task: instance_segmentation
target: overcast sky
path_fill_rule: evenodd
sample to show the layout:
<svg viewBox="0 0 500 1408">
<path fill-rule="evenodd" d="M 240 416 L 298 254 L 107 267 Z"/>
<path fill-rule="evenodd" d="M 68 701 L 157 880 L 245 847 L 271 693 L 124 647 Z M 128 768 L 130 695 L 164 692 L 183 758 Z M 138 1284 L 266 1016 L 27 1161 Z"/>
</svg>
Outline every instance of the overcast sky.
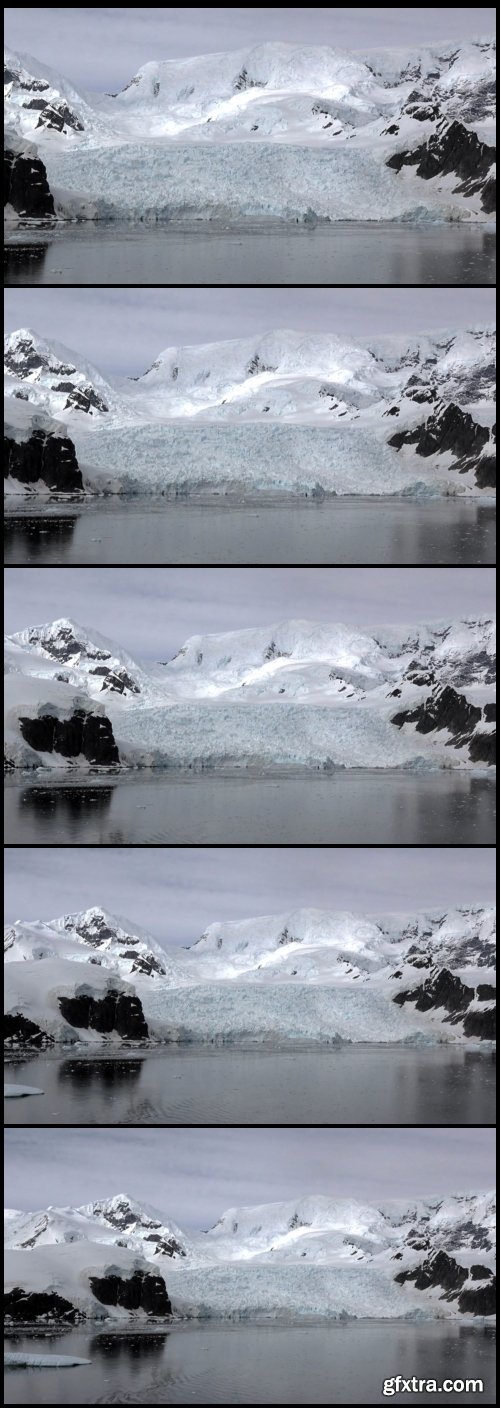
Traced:
<svg viewBox="0 0 500 1408">
<path fill-rule="evenodd" d="M 66 76 L 80 89 L 120 90 L 141 65 L 152 60 L 177 59 L 205 53 L 232 50 L 272 40 L 311 45 L 328 44 L 336 48 L 364 50 L 375 47 L 419 46 L 493 34 L 495 9 L 478 7 L 462 8 L 457 12 L 451 7 L 415 8 L 400 7 L 284 8 L 132 8 L 8 8 L 5 12 L 6 43 L 12 48 L 29 53 Z"/>
<path fill-rule="evenodd" d="M 200 568 L 12 568 L 5 571 L 5 626 L 8 633 L 65 616 L 112 639 L 136 658 L 163 660 L 172 657 L 189 636 L 276 624 L 282 620 L 298 618 L 370 628 L 378 625 L 433 621 L 495 611 L 495 571 L 488 568 Z"/>
<path fill-rule="evenodd" d="M 167 347 L 249 336 L 279 327 L 333 333 L 351 338 L 371 338 L 385 334 L 403 334 L 486 325 L 495 319 L 495 290 L 486 288 L 272 289 L 64 289 L 24 288 L 5 291 L 5 325 L 8 332 L 27 326 L 46 338 L 60 341 L 97 366 L 104 375 L 139 375 Z"/>
<path fill-rule="evenodd" d="M 144 925 L 161 943 L 185 945 L 194 942 L 211 922 L 287 912 L 300 907 L 376 912 L 437 908 L 495 901 L 495 853 L 493 848 L 374 848 L 168 848 L 21 848 L 5 848 L 5 917 L 8 924 L 16 919 L 50 919 L 97 905 Z"/>
<path fill-rule="evenodd" d="M 123 1192 L 152 1205 L 183 1227 L 209 1228 L 226 1209 L 320 1193 L 334 1197 L 352 1197 L 368 1202 L 391 1198 L 441 1195 L 454 1192 L 481 1191 L 494 1186 L 494 1129 L 293 1129 L 273 1130 L 251 1129 L 46 1129 L 6 1130 L 5 1204 L 10 1207 L 41 1209 L 47 1206 L 77 1205 Z"/>
</svg>

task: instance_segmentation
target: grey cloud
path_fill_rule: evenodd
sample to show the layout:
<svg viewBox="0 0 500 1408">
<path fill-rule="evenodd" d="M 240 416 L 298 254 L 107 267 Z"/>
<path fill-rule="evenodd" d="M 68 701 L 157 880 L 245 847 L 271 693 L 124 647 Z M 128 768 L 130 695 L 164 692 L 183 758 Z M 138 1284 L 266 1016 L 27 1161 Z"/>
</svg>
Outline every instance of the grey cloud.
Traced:
<svg viewBox="0 0 500 1408">
<path fill-rule="evenodd" d="M 45 8 L 6 9 L 6 39 L 11 48 L 30 53 L 69 78 L 77 87 L 117 92 L 143 64 L 154 59 L 175 59 L 209 52 L 226 51 L 271 40 L 310 44 L 328 44 L 336 48 L 361 50 L 386 46 L 421 46 L 443 41 L 449 43 L 494 32 L 494 9 L 469 7 L 456 11 L 442 6 L 431 9 L 399 7 L 289 8 L 238 8 L 75 8 Z"/>
<path fill-rule="evenodd" d="M 495 851 L 491 848 L 321 848 L 112 848 L 5 848 L 4 850 L 6 923 L 19 919 L 49 919 L 98 904 L 145 926 L 160 943 L 186 945 L 195 941 L 209 923 L 283 912 L 302 907 L 360 912 L 415 910 L 495 902 Z"/>
<path fill-rule="evenodd" d="M 5 571 L 5 619 L 7 632 L 66 616 L 113 639 L 137 658 L 165 659 L 175 653 L 189 636 L 275 623 L 283 619 L 298 618 L 352 624 L 368 629 L 376 625 L 456 618 L 494 611 L 495 577 L 493 568 L 185 568 L 16 568 Z"/>
<path fill-rule="evenodd" d="M 372 338 L 386 334 L 403 334 L 490 324 L 495 316 L 495 290 L 486 288 L 368 289 L 102 289 L 60 289 L 24 288 L 5 291 L 5 324 L 8 332 L 25 326 L 50 339 L 56 339 L 95 364 L 104 375 L 140 375 L 166 347 L 249 336 L 280 327 L 332 333 L 351 338 Z"/>
<path fill-rule="evenodd" d="M 7 1205 L 25 1209 L 77 1204 L 123 1192 L 149 1203 L 184 1227 L 209 1227 L 228 1207 L 264 1203 L 316 1193 L 370 1201 L 485 1190 L 494 1183 L 495 1132 L 487 1129 L 296 1129 L 282 1130 L 240 1129 L 42 1130 L 33 1128 L 6 1131 L 5 1197 Z"/>
</svg>

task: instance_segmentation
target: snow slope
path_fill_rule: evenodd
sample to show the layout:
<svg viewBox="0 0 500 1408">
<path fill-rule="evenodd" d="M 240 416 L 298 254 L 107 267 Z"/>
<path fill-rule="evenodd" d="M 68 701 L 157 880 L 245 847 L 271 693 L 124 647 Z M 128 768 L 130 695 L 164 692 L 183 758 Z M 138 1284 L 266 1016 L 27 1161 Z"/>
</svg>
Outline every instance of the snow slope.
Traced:
<svg viewBox="0 0 500 1408">
<path fill-rule="evenodd" d="M 41 424 L 41 414 L 68 426 L 89 491 L 193 493 L 201 489 L 329 494 L 372 493 L 491 493 L 492 476 L 483 481 L 478 469 L 493 452 L 495 337 L 492 327 L 362 342 L 331 334 L 307 334 L 281 329 L 261 336 L 199 346 L 167 348 L 141 376 L 110 381 L 77 353 L 24 328 L 6 336 L 4 357 L 7 434 L 19 441 Z M 410 432 L 452 407 L 463 418 L 452 436 L 438 436 L 433 454 L 410 445 L 398 450 L 392 442 L 395 428 Z"/>
<path fill-rule="evenodd" d="M 5 930 L 5 1007 L 12 1020 L 14 1045 L 33 1038 L 15 1027 L 16 1013 L 35 1025 L 36 1032 L 58 1042 L 115 1042 L 126 1034 L 110 1027 L 90 1028 L 77 1008 L 68 1009 L 61 1000 L 91 993 L 98 1001 L 109 989 L 131 994 L 140 1002 L 149 1040 L 161 1042 L 312 1042 L 316 1043 L 469 1041 L 488 1037 L 495 985 L 495 911 L 477 906 L 443 912 L 376 916 L 308 910 L 211 925 L 188 949 L 163 948 L 138 926 L 115 918 L 99 908 L 49 921 L 18 921 Z M 429 981 L 433 985 L 429 1000 L 418 1006 L 417 998 Z"/>
<path fill-rule="evenodd" d="M 38 739 L 47 734 L 46 720 L 58 720 L 58 731 L 67 736 L 69 719 L 98 716 L 115 752 L 102 754 L 123 765 L 199 769 L 242 766 L 260 769 L 287 768 L 332 771 L 339 767 L 454 767 L 493 761 L 494 727 L 495 625 L 489 617 L 372 631 L 300 621 L 189 639 L 171 661 L 140 665 L 106 638 L 64 619 L 6 637 L 5 724 L 6 759 L 10 766 L 65 766 L 86 763 L 68 736 L 60 749 Z"/>
<path fill-rule="evenodd" d="M 203 1318 L 283 1318 L 446 1317 L 462 1314 L 461 1291 L 490 1291 L 494 1250 L 494 1197 L 488 1193 L 467 1193 L 440 1199 L 370 1205 L 318 1196 L 260 1206 L 229 1209 L 209 1232 L 193 1233 L 189 1239 L 152 1209 L 145 1209 L 124 1195 L 80 1208 L 52 1208 L 36 1213 L 6 1212 L 6 1290 L 20 1286 L 25 1294 L 24 1312 L 30 1318 L 29 1298 L 41 1290 L 64 1297 L 78 1314 L 92 1318 L 126 1317 L 131 1313 L 119 1305 L 100 1302 L 90 1285 L 91 1276 L 128 1278 L 137 1270 L 163 1277 L 174 1315 Z M 429 1285 L 422 1290 L 402 1281 L 400 1273 L 411 1272 L 423 1253 L 430 1268 Z M 444 1270 L 458 1269 L 459 1289 L 442 1284 Z M 491 1314 L 478 1300 L 468 1313 Z M 57 1307 L 48 1316 L 57 1319 Z"/>
<path fill-rule="evenodd" d="M 9 130 L 39 145 L 51 184 L 90 197 L 100 215 L 171 219 L 188 216 L 217 218 L 356 219 L 484 218 L 481 182 L 463 183 L 454 169 L 424 181 L 413 169 L 396 172 L 386 165 L 393 152 L 416 148 L 438 134 L 439 141 L 456 122 L 466 142 L 468 133 L 490 142 L 494 112 L 494 42 L 480 39 L 468 43 L 433 46 L 417 51 L 386 50 L 366 54 L 341 52 L 332 48 L 272 43 L 178 61 L 154 61 L 142 66 L 120 94 L 80 95 L 65 79 L 26 55 L 6 54 L 6 105 Z"/>
</svg>

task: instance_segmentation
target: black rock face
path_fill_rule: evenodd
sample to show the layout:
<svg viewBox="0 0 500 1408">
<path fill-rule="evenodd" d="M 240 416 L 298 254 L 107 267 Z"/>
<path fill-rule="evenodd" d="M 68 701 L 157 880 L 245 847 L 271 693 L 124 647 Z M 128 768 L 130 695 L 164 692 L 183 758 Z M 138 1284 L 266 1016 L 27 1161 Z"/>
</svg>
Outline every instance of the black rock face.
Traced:
<svg viewBox="0 0 500 1408">
<path fill-rule="evenodd" d="M 18 154 L 6 147 L 4 154 L 4 174 L 5 190 L 4 205 L 10 204 L 17 214 L 30 218 L 42 219 L 55 216 L 54 202 L 48 183 L 45 165 L 38 156 L 29 156 L 22 153 Z"/>
<path fill-rule="evenodd" d="M 461 179 L 453 191 L 469 196 L 481 192 L 481 206 L 489 214 L 495 209 L 495 198 L 494 181 L 488 175 L 495 162 L 496 150 L 479 140 L 476 134 L 457 121 L 453 121 L 444 131 L 433 133 L 426 142 L 414 149 L 396 153 L 387 160 L 386 165 L 399 172 L 403 166 L 416 166 L 416 174 L 425 180 L 451 173 L 456 175 Z"/>
<path fill-rule="evenodd" d="M 174 1237 L 165 1238 L 156 1233 L 152 1233 L 145 1236 L 144 1240 L 149 1242 L 156 1243 L 155 1254 L 160 1254 L 172 1257 L 177 1255 L 183 1259 L 187 1254 Z"/>
<path fill-rule="evenodd" d="M 75 131 L 84 131 L 84 126 L 77 116 L 64 102 L 59 103 L 48 103 L 44 104 L 37 124 L 37 128 L 44 127 L 50 130 L 55 130 L 61 132 L 68 128 Z"/>
<path fill-rule="evenodd" d="M 446 729 L 455 736 L 464 734 L 473 729 L 481 717 L 481 708 L 470 703 L 464 695 L 460 695 L 450 686 L 444 686 L 429 696 L 413 710 L 405 710 L 393 716 L 391 722 L 401 728 L 405 723 L 415 722 L 417 732 L 425 734 Z"/>
<path fill-rule="evenodd" d="M 484 762 L 489 765 L 494 766 L 496 763 L 496 732 L 492 733 L 478 733 L 476 732 L 470 742 L 469 747 L 469 756 L 473 762 Z"/>
<path fill-rule="evenodd" d="M 72 493 L 84 489 L 81 471 L 78 465 L 75 448 L 69 437 L 61 436 L 38 429 L 32 432 L 28 439 L 19 442 L 6 436 L 4 440 L 5 459 L 4 478 L 11 476 L 21 483 L 27 485 L 37 483 L 40 479 L 49 488 L 57 492 Z"/>
<path fill-rule="evenodd" d="M 475 1315 L 488 1316 L 496 1313 L 496 1280 L 494 1277 L 487 1286 L 475 1288 L 468 1288 L 462 1291 L 458 1299 L 459 1309 L 464 1313 L 471 1313 Z"/>
<path fill-rule="evenodd" d="M 448 451 L 452 453 L 458 462 L 457 466 L 464 473 L 470 469 L 476 469 L 476 481 L 479 487 L 487 487 L 490 483 L 496 462 L 494 456 L 484 457 L 481 452 L 490 439 L 490 429 L 475 422 L 470 414 L 451 402 L 441 413 L 432 415 L 419 426 L 398 431 L 388 440 L 388 444 L 399 451 L 403 445 L 415 445 L 417 454 L 423 457 L 437 456 Z"/>
<path fill-rule="evenodd" d="M 71 1303 L 54 1292 L 28 1292 L 18 1287 L 5 1294 L 4 1299 L 4 1315 L 17 1323 L 32 1323 L 40 1321 L 63 1320 L 69 1323 L 74 1323 L 84 1318 L 83 1314 L 76 1309 Z"/>
<path fill-rule="evenodd" d="M 128 1310 L 142 1309 L 148 1314 L 156 1316 L 171 1316 L 172 1309 L 163 1278 L 151 1273 L 136 1271 L 131 1277 L 126 1279 L 114 1274 L 106 1276 L 89 1278 L 91 1289 L 96 1299 L 105 1305 L 120 1306 Z"/>
<path fill-rule="evenodd" d="M 53 1044 L 53 1037 L 44 1032 L 34 1023 L 20 1013 L 4 1014 L 4 1042 L 8 1045 L 24 1045 L 36 1048 L 44 1048 Z"/>
<path fill-rule="evenodd" d="M 443 1007 L 449 1012 L 458 1013 L 469 1006 L 475 995 L 474 989 L 464 984 L 459 977 L 453 974 L 448 969 L 444 968 L 428 978 L 420 985 L 411 990 L 398 993 L 392 998 L 395 1003 L 402 1006 L 408 1001 L 415 1002 L 416 1010 L 423 1011 Z"/>
<path fill-rule="evenodd" d="M 470 1267 L 470 1278 L 473 1280 L 489 1280 L 493 1275 L 491 1269 L 480 1264 L 475 1264 Z"/>
<path fill-rule="evenodd" d="M 422 1262 L 418 1267 L 397 1273 L 394 1279 L 402 1284 L 409 1280 L 414 1282 L 416 1289 L 423 1290 L 438 1286 L 448 1293 L 458 1293 L 468 1277 L 468 1271 L 441 1249 Z"/>
<path fill-rule="evenodd" d="M 476 1037 L 482 1040 L 496 1041 L 496 1010 L 494 1006 L 483 1010 L 473 1010 L 466 1014 L 464 1018 L 463 1029 L 465 1035 L 469 1037 Z"/>
<path fill-rule="evenodd" d="M 492 984 L 486 983 L 484 984 L 479 984 L 476 990 L 476 994 L 479 1001 L 484 1001 L 496 998 L 496 989 Z"/>
<path fill-rule="evenodd" d="M 19 718 L 20 731 L 25 741 L 38 752 L 56 752 L 67 758 L 83 755 L 89 762 L 103 766 L 109 766 L 120 762 L 118 749 L 115 741 L 111 722 L 106 716 L 89 713 L 82 709 L 76 709 L 68 719 L 60 719 L 48 713 L 34 718 Z"/>
<path fill-rule="evenodd" d="M 64 409 L 75 407 L 87 413 L 91 412 L 91 408 L 95 408 L 103 412 L 108 412 L 109 408 L 102 396 L 98 394 L 93 386 L 85 386 L 83 387 L 69 387 L 70 391 Z"/>
<path fill-rule="evenodd" d="M 92 1029 L 104 1034 L 115 1031 L 123 1038 L 140 1040 L 148 1038 L 148 1027 L 144 1017 L 142 1006 L 139 998 L 113 990 L 108 992 L 101 998 L 95 998 L 85 994 L 70 997 L 59 997 L 59 1006 L 62 1016 L 71 1026 L 87 1029 Z"/>
</svg>

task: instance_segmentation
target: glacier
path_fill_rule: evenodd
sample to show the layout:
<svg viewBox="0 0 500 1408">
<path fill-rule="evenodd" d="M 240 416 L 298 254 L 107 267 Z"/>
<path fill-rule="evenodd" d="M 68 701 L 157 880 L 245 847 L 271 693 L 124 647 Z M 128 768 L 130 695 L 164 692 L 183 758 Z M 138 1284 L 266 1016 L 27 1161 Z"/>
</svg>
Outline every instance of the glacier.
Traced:
<svg viewBox="0 0 500 1408">
<path fill-rule="evenodd" d="M 181 221 L 190 216 L 211 221 L 280 219 L 285 221 L 394 220 L 485 220 L 492 208 L 494 42 L 480 38 L 458 45 L 348 53 L 331 47 L 267 43 L 229 53 L 210 54 L 179 61 L 154 61 L 141 66 L 120 94 L 79 94 L 66 79 L 28 55 L 6 52 L 5 80 L 7 129 L 13 141 L 35 143 L 46 168 L 57 218 L 106 218 Z M 28 209 L 22 200 L 8 212 L 13 220 Z"/>
<path fill-rule="evenodd" d="M 7 636 L 5 648 L 5 757 L 8 767 L 148 767 L 192 771 L 243 768 L 267 773 L 281 769 L 334 772 L 340 768 L 448 768 L 493 765 L 495 753 L 495 625 L 490 617 L 369 631 L 303 621 L 278 622 L 268 627 L 189 638 L 173 659 L 155 664 L 137 662 L 113 642 L 65 618 Z"/>
<path fill-rule="evenodd" d="M 188 1237 L 160 1214 L 122 1193 L 82 1207 L 23 1212 L 7 1209 L 5 1221 L 7 1317 L 15 1323 L 58 1320 L 62 1301 L 66 1320 L 192 1319 L 268 1319 L 455 1318 L 467 1313 L 482 1317 L 493 1314 L 495 1197 L 486 1192 L 372 1205 L 318 1195 L 259 1206 L 229 1209 L 208 1232 L 194 1232 Z M 163 1285 L 169 1308 L 159 1313 L 138 1304 L 127 1304 L 127 1286 L 151 1283 Z M 414 1270 L 423 1270 L 424 1287 L 414 1285 Z M 115 1285 L 115 1299 L 108 1298 L 110 1285 Z"/>
<path fill-rule="evenodd" d="M 6 433 L 15 460 L 34 434 L 70 435 L 80 473 L 79 488 L 84 493 L 161 494 L 172 497 L 211 493 L 254 495 L 328 496 L 364 494 L 492 495 L 495 481 L 494 381 L 495 377 L 495 333 L 492 327 L 361 341 L 332 334 L 308 334 L 286 329 L 220 343 L 164 349 L 147 370 L 137 377 L 108 379 L 78 353 L 25 327 L 6 335 L 4 352 Z M 7 480 L 7 492 L 48 493 L 54 481 L 22 484 L 13 467 Z M 75 490 L 75 479 L 68 480 L 68 492 Z"/>
<path fill-rule="evenodd" d="M 212 925 L 186 949 L 161 945 L 132 920 L 120 920 L 99 907 L 51 920 L 16 921 L 4 931 L 6 1048 L 87 1043 L 98 1047 L 128 1043 L 269 1044 L 420 1043 L 492 1041 L 495 997 L 495 910 L 490 906 L 478 906 L 413 914 L 368 915 L 305 910 Z"/>
</svg>

